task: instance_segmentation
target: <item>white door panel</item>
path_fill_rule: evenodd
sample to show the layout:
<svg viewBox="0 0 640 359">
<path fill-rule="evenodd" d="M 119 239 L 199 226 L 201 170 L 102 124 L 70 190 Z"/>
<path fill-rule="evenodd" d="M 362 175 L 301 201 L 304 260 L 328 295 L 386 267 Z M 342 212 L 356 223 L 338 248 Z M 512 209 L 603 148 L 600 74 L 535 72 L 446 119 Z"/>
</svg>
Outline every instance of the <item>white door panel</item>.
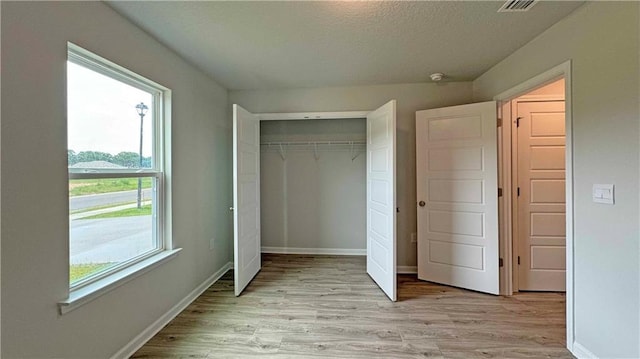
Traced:
<svg viewBox="0 0 640 359">
<path fill-rule="evenodd" d="M 545 102 L 517 102 L 516 113 L 520 123 L 517 129 L 517 186 L 520 190 L 517 199 L 517 235 L 520 263 L 518 267 L 518 290 L 565 291 L 565 228 L 566 222 L 565 207 L 565 101 L 547 101 Z"/>
<path fill-rule="evenodd" d="M 498 255 L 499 251 L 498 226 L 497 176 L 497 151 L 496 102 L 485 102 L 416 112 L 416 142 L 418 215 L 418 275 L 419 279 L 495 294 L 499 293 Z"/>
<path fill-rule="evenodd" d="M 393 100 L 367 115 L 367 272 L 371 277 L 392 301 L 396 301 L 396 194 L 395 190 L 396 174 L 395 162 L 396 154 L 396 102 Z"/>
<path fill-rule="evenodd" d="M 260 170 L 259 119 L 238 105 L 233 105 L 233 148 L 234 204 L 234 281 L 235 295 L 238 296 L 250 282 L 261 268 L 260 239 Z"/>
</svg>

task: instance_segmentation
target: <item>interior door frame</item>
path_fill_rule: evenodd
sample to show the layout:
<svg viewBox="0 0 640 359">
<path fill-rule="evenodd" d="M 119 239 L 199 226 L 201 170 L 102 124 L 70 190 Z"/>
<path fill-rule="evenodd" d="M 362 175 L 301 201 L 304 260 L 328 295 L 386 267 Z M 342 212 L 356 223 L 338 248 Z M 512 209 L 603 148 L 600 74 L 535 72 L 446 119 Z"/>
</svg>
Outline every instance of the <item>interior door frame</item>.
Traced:
<svg viewBox="0 0 640 359">
<path fill-rule="evenodd" d="M 294 120 L 313 120 L 348 119 L 366 119 L 370 113 L 377 110 L 378 108 L 372 110 L 356 111 L 339 111 L 317 112 L 298 112 L 276 113 L 252 113 L 259 121 Z M 397 244 L 394 244 L 395 250 L 395 262 L 397 261 Z M 396 237 L 395 241 L 397 241 L 397 230 L 394 226 L 393 232 Z M 396 263 L 394 263 L 394 269 L 397 277 L 398 272 Z M 396 297 L 390 298 L 392 301 L 396 301 Z M 396 117 L 397 115 L 397 106 L 396 108 Z M 396 207 L 397 203 L 392 205 Z M 397 282 L 395 285 L 397 291 Z M 395 221 L 397 225 L 397 218 Z"/>
<path fill-rule="evenodd" d="M 574 334 L 574 285 L 574 181 L 572 93 L 572 62 L 568 60 L 493 97 L 498 103 L 498 110 L 499 118 L 511 120 L 511 111 L 510 102 L 518 97 L 526 94 L 538 88 L 551 83 L 561 78 L 565 80 L 565 136 L 566 229 L 566 330 L 567 348 L 573 352 Z M 513 191 L 511 126 L 502 125 L 499 130 L 499 141 L 498 145 L 499 159 L 499 185 L 503 190 L 503 196 L 499 205 L 503 210 L 499 213 L 501 253 L 504 257 L 504 265 L 501 270 L 500 281 L 501 295 L 513 295 L 513 279 L 514 275 L 513 266 L 513 242 L 514 238 L 512 225 Z"/>
<path fill-rule="evenodd" d="M 564 98 L 557 95 L 543 95 L 529 96 L 525 94 L 510 101 L 509 116 L 505 114 L 504 117 L 510 119 L 511 123 L 509 131 L 511 131 L 511 150 L 510 154 L 511 174 L 511 198 L 517 198 L 517 187 L 518 180 L 516 175 L 518 172 L 519 166 L 518 159 L 513 155 L 519 151 L 518 144 L 518 133 L 512 129 L 516 126 L 514 122 L 517 120 L 517 113 L 510 110 L 515 107 L 512 105 L 527 102 L 539 102 L 564 101 Z M 512 201 L 511 213 L 512 229 L 511 233 L 513 237 L 512 240 L 512 258 L 517 258 L 520 251 L 520 242 L 518 236 L 516 235 L 519 231 L 518 201 Z M 512 261 L 510 268 L 513 274 L 511 284 L 512 293 L 519 292 L 519 275 L 517 261 Z M 506 137 L 504 140 L 507 141 Z"/>
</svg>

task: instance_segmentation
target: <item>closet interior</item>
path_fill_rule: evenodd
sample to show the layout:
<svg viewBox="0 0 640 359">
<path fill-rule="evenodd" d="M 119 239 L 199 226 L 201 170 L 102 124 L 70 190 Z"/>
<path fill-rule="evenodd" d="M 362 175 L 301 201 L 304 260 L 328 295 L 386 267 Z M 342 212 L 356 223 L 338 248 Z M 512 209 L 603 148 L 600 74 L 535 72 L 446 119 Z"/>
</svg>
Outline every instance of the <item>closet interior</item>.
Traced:
<svg viewBox="0 0 640 359">
<path fill-rule="evenodd" d="M 366 119 L 352 119 L 290 120 L 260 121 L 260 183 L 261 241 L 263 253 L 338 254 L 366 255 Z"/>
</svg>

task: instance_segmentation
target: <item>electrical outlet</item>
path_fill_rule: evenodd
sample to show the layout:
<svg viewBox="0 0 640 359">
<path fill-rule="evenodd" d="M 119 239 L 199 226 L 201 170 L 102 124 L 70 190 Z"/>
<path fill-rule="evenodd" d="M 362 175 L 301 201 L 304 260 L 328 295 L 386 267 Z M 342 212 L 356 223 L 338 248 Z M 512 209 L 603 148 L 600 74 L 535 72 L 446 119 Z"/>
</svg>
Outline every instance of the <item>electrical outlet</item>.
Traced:
<svg viewBox="0 0 640 359">
<path fill-rule="evenodd" d="M 411 233 L 411 238 L 410 236 L 411 243 L 417 243 L 417 233 L 413 232 L 415 233 Z"/>
<path fill-rule="evenodd" d="M 212 237 L 209 242 L 210 246 L 210 250 L 213 250 L 215 245 L 215 239 L 216 238 Z"/>
</svg>

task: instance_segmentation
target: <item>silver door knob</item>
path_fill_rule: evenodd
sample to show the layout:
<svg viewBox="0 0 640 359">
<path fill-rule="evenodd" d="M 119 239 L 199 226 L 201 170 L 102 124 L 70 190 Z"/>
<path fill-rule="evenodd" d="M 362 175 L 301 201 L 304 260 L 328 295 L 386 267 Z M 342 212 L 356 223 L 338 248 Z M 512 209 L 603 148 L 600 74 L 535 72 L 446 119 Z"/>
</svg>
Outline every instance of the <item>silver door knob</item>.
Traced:
<svg viewBox="0 0 640 359">
<path fill-rule="evenodd" d="M 229 207 L 229 211 L 233 212 L 234 211 L 234 207 Z"/>
<path fill-rule="evenodd" d="M 419 204 L 420 207 L 424 207 L 426 205 L 425 201 L 420 201 Z"/>
</svg>

